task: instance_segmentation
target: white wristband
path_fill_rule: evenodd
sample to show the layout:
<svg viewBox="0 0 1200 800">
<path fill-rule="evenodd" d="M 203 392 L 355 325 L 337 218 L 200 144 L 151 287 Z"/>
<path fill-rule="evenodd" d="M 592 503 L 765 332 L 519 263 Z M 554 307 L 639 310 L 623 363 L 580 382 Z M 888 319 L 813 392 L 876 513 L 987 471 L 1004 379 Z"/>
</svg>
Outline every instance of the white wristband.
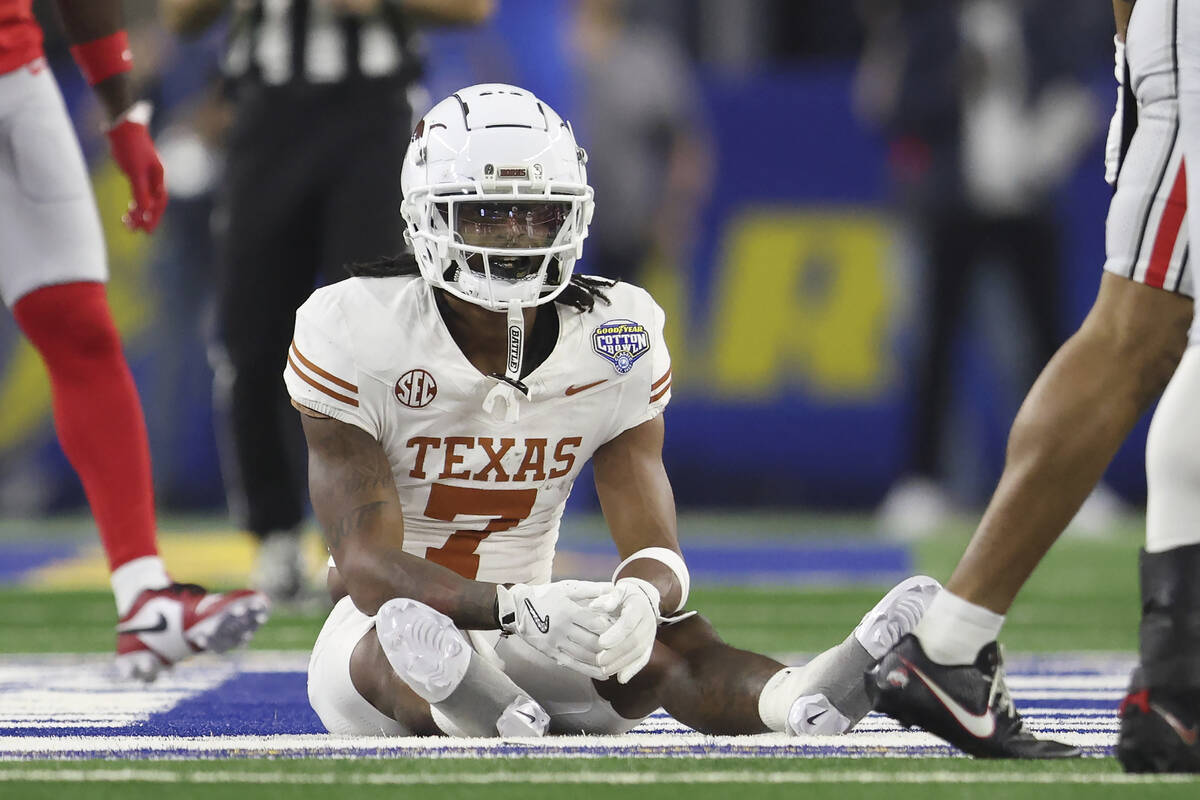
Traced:
<svg viewBox="0 0 1200 800">
<path fill-rule="evenodd" d="M 109 124 L 105 130 L 109 131 L 115 128 L 124 122 L 130 122 L 148 127 L 153 115 L 153 105 L 148 101 L 140 100 L 135 102 L 119 115 Z"/>
<path fill-rule="evenodd" d="M 614 571 L 611 581 L 615 582 L 624 568 L 632 562 L 639 559 L 648 559 L 655 560 L 665 565 L 674 573 L 681 587 L 681 594 L 679 602 L 669 613 L 674 614 L 685 606 L 689 595 L 690 587 L 690 577 L 688 569 L 682 557 L 677 553 L 669 549 L 661 547 L 648 547 L 637 551 L 622 561 Z"/>
</svg>

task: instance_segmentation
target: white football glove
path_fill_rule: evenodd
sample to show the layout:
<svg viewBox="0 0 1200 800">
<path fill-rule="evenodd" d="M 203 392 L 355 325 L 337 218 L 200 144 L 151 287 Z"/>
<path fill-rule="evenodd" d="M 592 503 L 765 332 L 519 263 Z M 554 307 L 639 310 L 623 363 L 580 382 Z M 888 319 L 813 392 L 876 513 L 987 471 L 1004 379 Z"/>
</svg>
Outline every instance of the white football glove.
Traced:
<svg viewBox="0 0 1200 800">
<path fill-rule="evenodd" d="M 609 628 L 600 633 L 598 640 L 601 649 L 596 663 L 607 676 L 616 675 L 618 682 L 624 685 L 649 662 L 660 618 L 660 593 L 654 585 L 640 578 L 626 577 L 617 580 L 606 593 L 591 601 L 590 607 L 607 615 L 614 620 Z"/>
<path fill-rule="evenodd" d="M 1117 97 L 1114 114 L 1111 119 L 1106 140 L 1104 161 L 1105 165 L 1105 181 L 1111 186 L 1115 186 L 1119 168 L 1123 133 L 1125 90 L 1124 86 L 1125 70 L 1125 42 L 1118 38 L 1114 38 L 1115 46 L 1115 63 L 1114 72 L 1117 82 Z"/>
<path fill-rule="evenodd" d="M 564 580 L 542 585 L 517 584 L 510 587 L 496 586 L 500 627 L 505 633 L 518 636 L 537 650 L 561 665 L 598 680 L 604 680 L 611 675 L 599 666 L 599 654 L 603 648 L 599 642 L 599 634 L 611 628 L 613 623 L 611 618 L 589 607 L 589 603 L 611 589 L 610 583 Z"/>
</svg>

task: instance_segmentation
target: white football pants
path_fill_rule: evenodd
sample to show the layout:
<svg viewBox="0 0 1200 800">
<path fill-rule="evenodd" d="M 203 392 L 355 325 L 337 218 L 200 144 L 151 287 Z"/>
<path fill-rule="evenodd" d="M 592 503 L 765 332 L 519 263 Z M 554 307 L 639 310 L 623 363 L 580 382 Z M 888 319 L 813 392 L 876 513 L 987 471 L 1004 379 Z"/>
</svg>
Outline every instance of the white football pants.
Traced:
<svg viewBox="0 0 1200 800">
<path fill-rule="evenodd" d="M 107 280 L 107 264 L 102 231 L 83 156 L 59 90 L 44 59 L 39 59 L 0 76 L 0 299 L 10 306 L 26 294 L 41 287 L 81 281 L 100 282 Z"/>
<path fill-rule="evenodd" d="M 1200 329 L 1193 321 L 1191 343 L 1164 394 L 1153 419 L 1147 444 L 1146 462 L 1148 487 L 1146 551 L 1160 552 L 1200 542 L 1200 413 Z M 1200 4 L 1193 2 L 1173 3 L 1176 14 L 1173 44 L 1178 56 L 1180 123 L 1179 137 L 1183 141 L 1185 162 L 1200 166 Z M 1187 205 L 1193 209 L 1200 208 L 1200 170 L 1192 170 L 1193 174 L 1187 181 Z M 1200 242 L 1200 215 L 1188 213 L 1189 239 Z"/>
</svg>

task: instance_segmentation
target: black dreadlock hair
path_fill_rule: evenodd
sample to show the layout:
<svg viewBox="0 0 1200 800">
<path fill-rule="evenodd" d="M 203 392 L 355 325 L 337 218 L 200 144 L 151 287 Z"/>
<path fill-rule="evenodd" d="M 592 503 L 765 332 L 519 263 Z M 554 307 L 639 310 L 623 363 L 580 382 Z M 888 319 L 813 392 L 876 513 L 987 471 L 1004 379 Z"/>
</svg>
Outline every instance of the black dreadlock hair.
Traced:
<svg viewBox="0 0 1200 800">
<path fill-rule="evenodd" d="M 588 312 L 594 309 L 597 299 L 606 305 L 612 303 L 604 291 L 615 285 L 616 281 L 604 277 L 573 274 L 566 288 L 555 297 L 555 302 L 571 307 L 581 312 Z M 408 251 L 394 256 L 387 256 L 369 262 L 348 264 L 345 270 L 353 277 L 377 278 L 407 276 L 420 276 L 420 269 L 414 255 Z"/>
</svg>

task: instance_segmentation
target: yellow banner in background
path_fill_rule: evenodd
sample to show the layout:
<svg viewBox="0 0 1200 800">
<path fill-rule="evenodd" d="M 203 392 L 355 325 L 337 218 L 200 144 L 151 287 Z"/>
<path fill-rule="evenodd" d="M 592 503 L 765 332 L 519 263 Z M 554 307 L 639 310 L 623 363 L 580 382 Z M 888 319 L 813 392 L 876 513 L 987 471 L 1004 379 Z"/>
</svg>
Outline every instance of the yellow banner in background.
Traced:
<svg viewBox="0 0 1200 800">
<path fill-rule="evenodd" d="M 645 283 L 667 312 L 667 337 L 676 367 L 677 391 L 752 402 L 772 401 L 789 394 L 856 401 L 877 398 L 893 378 L 894 367 L 890 339 L 897 302 L 891 267 L 893 232 L 887 217 L 867 211 L 794 208 L 748 208 L 730 219 L 719 244 L 712 304 L 705 320 L 690 305 L 689 271 L 656 260 L 647 265 Z M 128 344 L 147 332 L 155 315 L 154 299 L 148 273 L 151 238 L 126 231 L 119 220 L 130 195 L 124 176 L 108 162 L 92 176 L 110 257 L 109 299 L 117 325 Z M 34 351 L 20 339 L 0 375 L 0 406 L 8 410 L 0 418 L 0 451 L 13 449 L 45 433 L 51 401 L 44 371 Z"/>
<path fill-rule="evenodd" d="M 712 390 L 720 396 L 753 399 L 776 397 L 791 389 L 826 397 L 867 398 L 876 396 L 892 375 L 889 336 L 894 301 L 890 279 L 891 226 L 876 214 L 783 209 L 746 211 L 730 222 L 720 248 L 718 283 L 709 329 L 711 340 L 709 373 Z"/>
</svg>

